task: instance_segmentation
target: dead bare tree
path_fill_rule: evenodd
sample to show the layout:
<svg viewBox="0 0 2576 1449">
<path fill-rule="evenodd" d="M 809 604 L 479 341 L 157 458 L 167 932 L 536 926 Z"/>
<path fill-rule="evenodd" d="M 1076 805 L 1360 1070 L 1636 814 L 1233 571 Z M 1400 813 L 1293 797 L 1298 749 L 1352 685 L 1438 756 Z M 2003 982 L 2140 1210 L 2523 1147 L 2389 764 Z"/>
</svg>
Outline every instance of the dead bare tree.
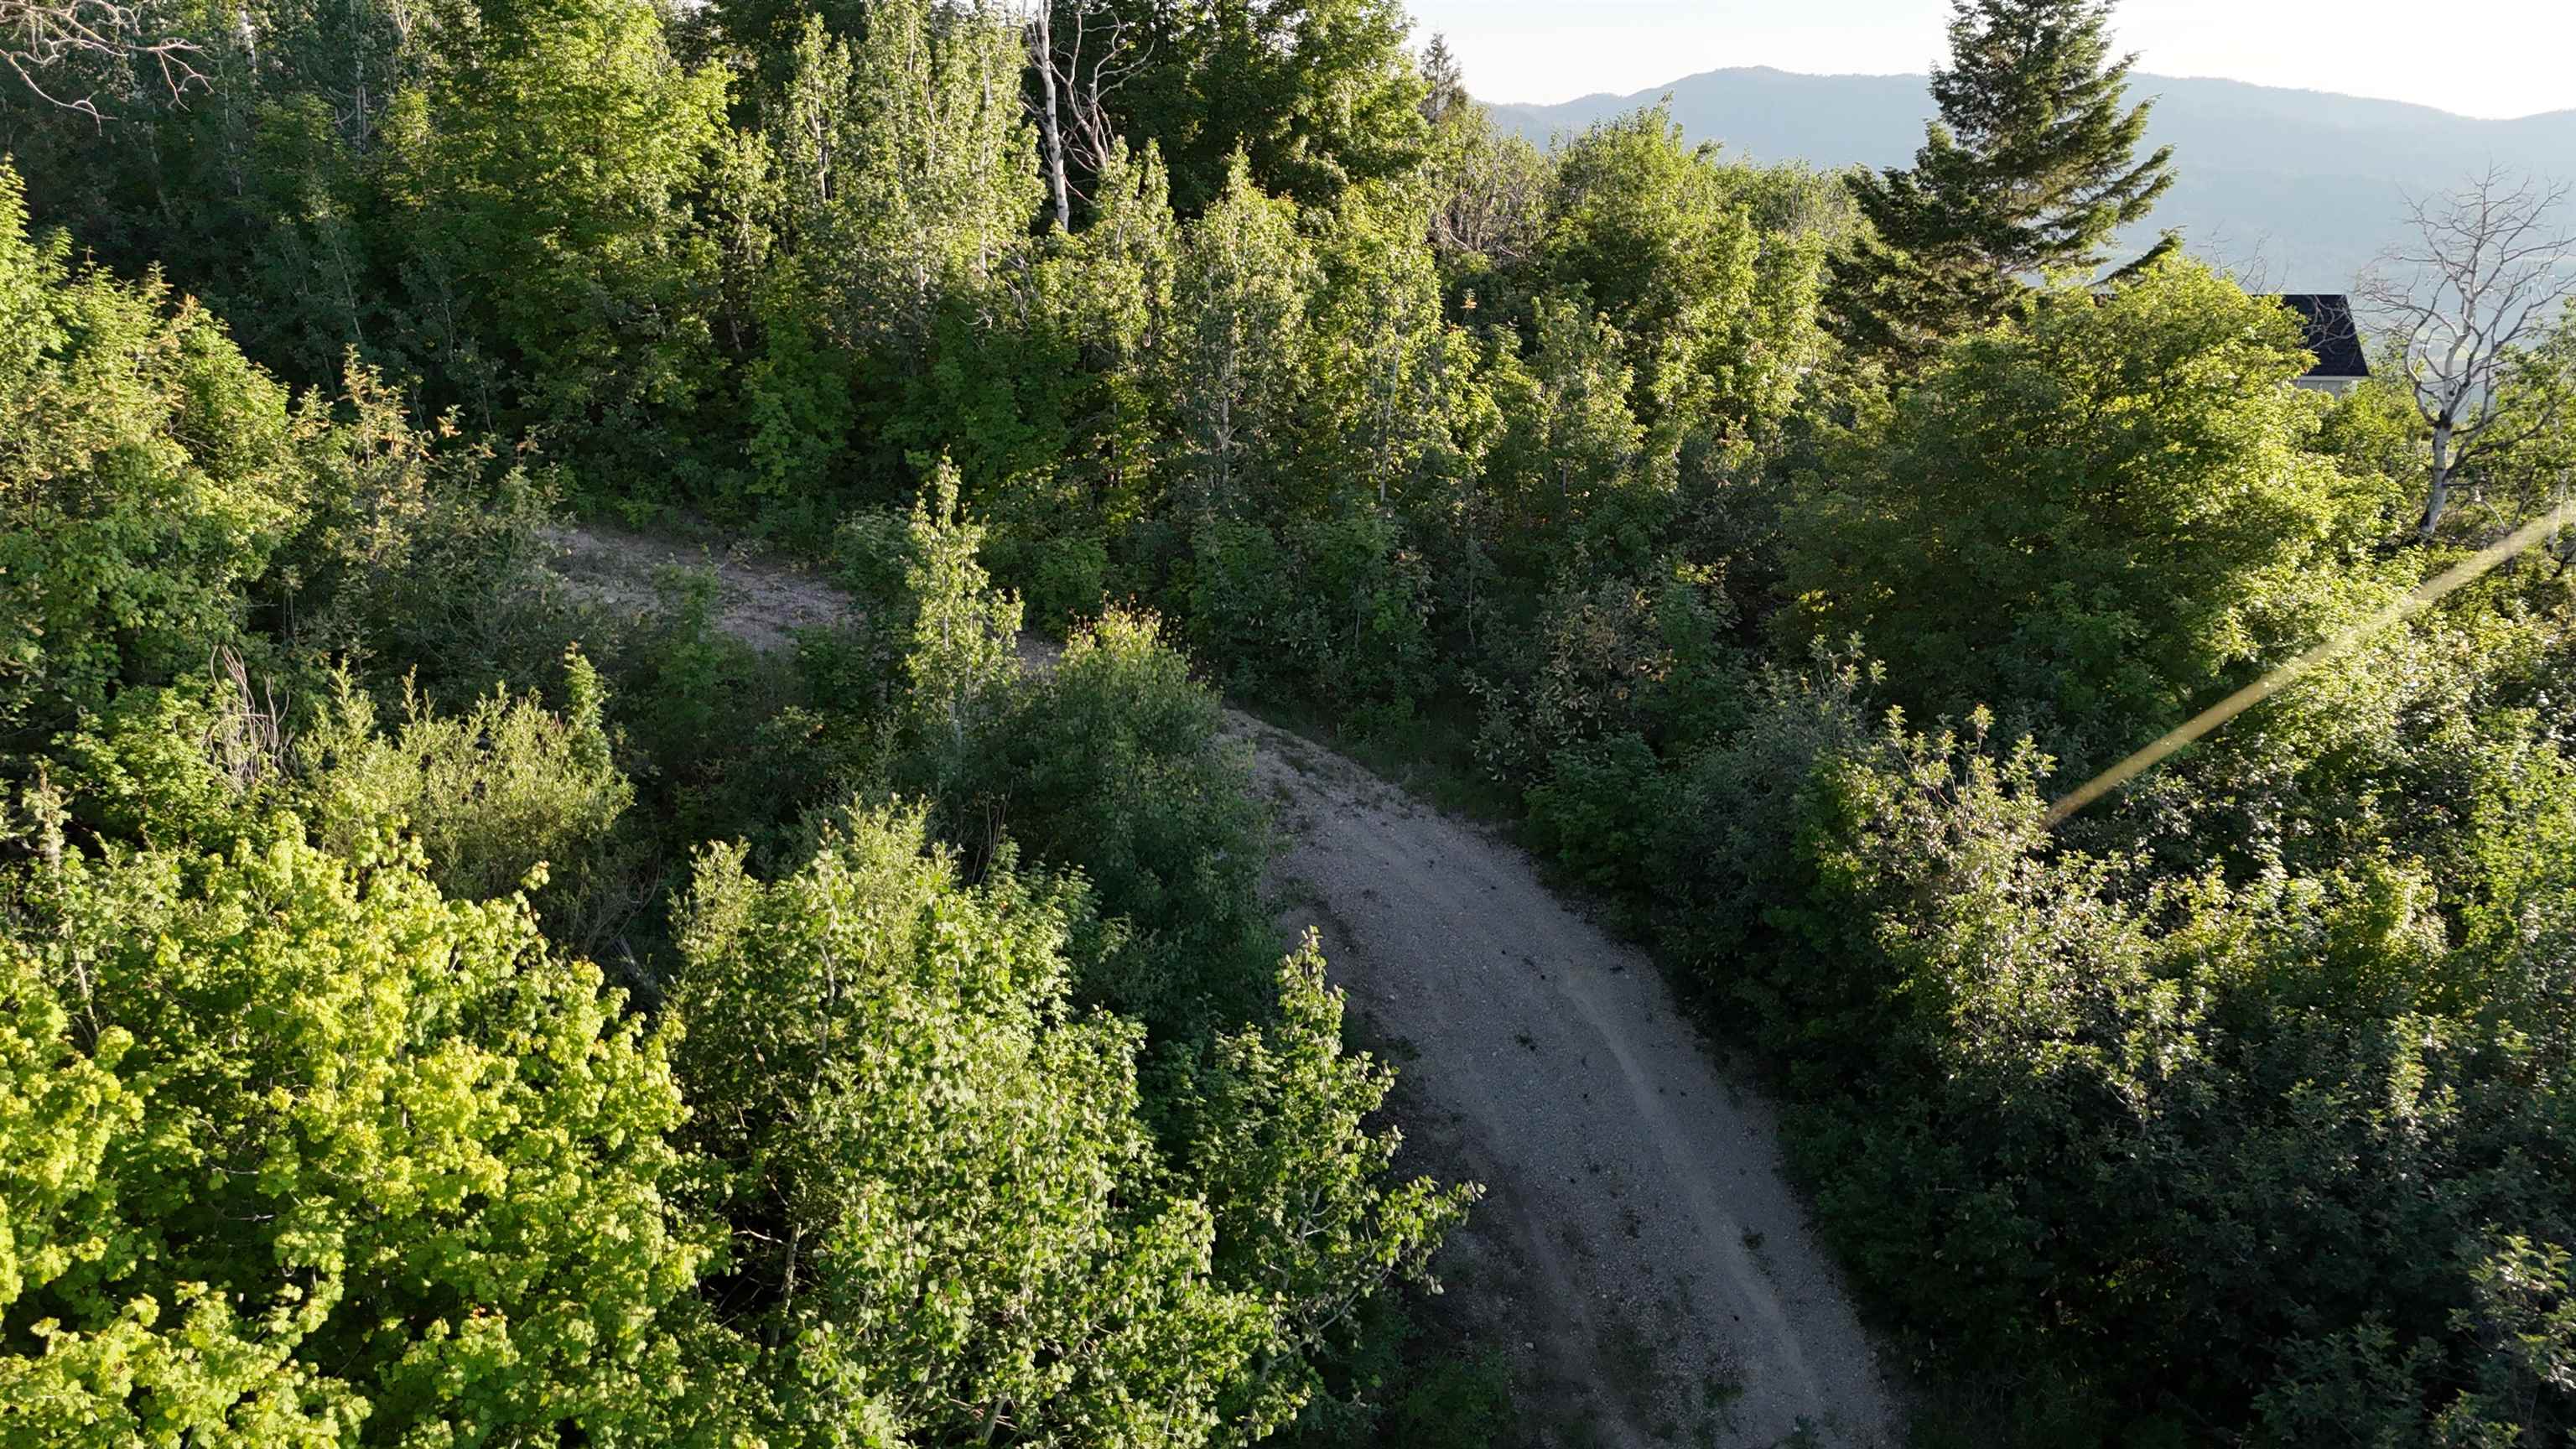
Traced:
<svg viewBox="0 0 2576 1449">
<path fill-rule="evenodd" d="M 1435 160 L 1427 171 L 1440 190 L 1438 205 L 1430 217 L 1429 242 L 1443 256 L 1481 255 L 1505 264 L 1524 261 L 1534 254 L 1540 242 L 1548 164 L 1543 152 L 1520 136 L 1489 127 L 1469 137 L 1465 145 Z"/>
<path fill-rule="evenodd" d="M 1029 0 L 1025 18 L 1031 64 L 1038 77 L 1038 94 L 1028 105 L 1038 130 L 1058 230 L 1070 231 L 1075 190 L 1070 175 L 1075 168 L 1095 177 L 1107 164 L 1118 136 L 1108 108 L 1111 96 L 1151 60 L 1152 45 L 1135 21 L 1118 13 L 1113 0 Z"/>
<path fill-rule="evenodd" d="M 2559 406 L 2555 393 L 2519 408 L 2500 385 L 2511 363 L 2576 290 L 2576 241 L 2553 225 L 2570 185 L 2510 176 L 2493 166 L 2455 191 L 2406 201 L 2414 240 L 2387 252 L 2362 279 L 2356 294 L 2375 322 L 2393 341 L 2420 414 L 2431 430 L 2429 487 L 2417 537 L 2421 543 L 2434 540 L 2462 466 L 2550 427 Z"/>
<path fill-rule="evenodd" d="M 30 91 L 49 103 L 99 119 L 101 115 L 94 96 L 60 97 L 46 86 L 47 73 L 62 73 L 73 62 L 85 58 L 155 65 L 173 96 L 210 84 L 193 62 L 199 47 L 153 22 L 153 0 L 0 0 L 0 59 Z"/>
<path fill-rule="evenodd" d="M 210 658 L 219 698 L 200 742 L 208 760 L 237 793 L 247 794 L 264 779 L 284 769 L 291 758 L 292 742 L 285 726 L 286 712 L 270 687 L 253 684 L 246 665 L 232 649 L 218 646 Z"/>
</svg>

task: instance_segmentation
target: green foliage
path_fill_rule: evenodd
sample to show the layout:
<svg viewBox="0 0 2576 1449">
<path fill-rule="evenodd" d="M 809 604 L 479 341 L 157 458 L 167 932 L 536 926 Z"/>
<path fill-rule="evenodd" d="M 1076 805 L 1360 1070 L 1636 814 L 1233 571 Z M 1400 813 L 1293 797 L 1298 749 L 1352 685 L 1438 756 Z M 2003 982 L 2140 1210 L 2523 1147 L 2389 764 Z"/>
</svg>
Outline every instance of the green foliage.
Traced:
<svg viewBox="0 0 2576 1449">
<path fill-rule="evenodd" d="M 1443 318 L 1437 267 L 1420 242 L 1425 220 L 1413 198 L 1376 188 L 1347 191 L 1314 245 L 1323 264 L 1309 304 L 1311 398 L 1300 459 L 1303 484 L 1291 500 L 1310 508 L 1333 505 L 1338 482 L 1344 498 L 1373 487 L 1377 501 L 1403 506 L 1457 476 L 1470 466 L 1456 433 L 1472 401 L 1460 395 L 1462 376 L 1472 374 L 1476 353 L 1470 338 Z"/>
<path fill-rule="evenodd" d="M 1263 900 L 1260 875 L 1267 852 L 1266 823 L 1252 798 L 1247 754 L 1223 735 L 1220 700 L 1189 678 L 1187 661 L 1165 641 L 1155 618 L 1114 612 L 1074 636 L 1054 670 L 1032 678 L 994 739 L 994 751 L 968 796 L 995 802 L 1024 851 L 1080 869 L 1090 883 L 1102 930 L 1077 952 L 1076 996 L 1142 1021 L 1162 1037 L 1196 1041 L 1222 1023 L 1253 1019 L 1268 1008 L 1277 952 L 1275 927 Z"/>
<path fill-rule="evenodd" d="M 1294 205 L 1265 196 L 1254 187 L 1249 168 L 1238 156 L 1215 203 L 1183 232 L 1172 305 L 1178 343 L 1173 379 L 1190 454 L 1192 488 L 1185 507 L 1222 518 L 1236 514 L 1270 482 L 1292 442 L 1293 407 L 1305 364 L 1301 352 L 1312 265 L 1297 242 Z"/>
<path fill-rule="evenodd" d="M 1279 532 L 1250 521 L 1211 522 L 1199 534 L 1191 604 L 1194 640 L 1216 657 L 1236 661 L 1229 682 L 1250 692 L 1281 694 L 1311 689 L 1335 710 L 1371 711 L 1383 721 L 1402 717 L 1427 670 L 1429 647 L 1423 579 L 1400 547 L 1395 523 L 1382 513 L 1353 508 L 1337 518 L 1298 522 Z"/>
<path fill-rule="evenodd" d="M 1106 1445 L 1199 1444 L 1217 1423 L 1217 1399 L 1245 1381 L 1270 1332 L 1264 1304 L 1211 1281 L 1211 1216 L 1197 1200 L 1169 1196 L 1137 1113 L 1136 1030 L 1112 1017 L 1072 1013 L 1062 952 L 1077 898 L 996 873 L 971 890 L 957 880 L 953 860 L 927 849 L 919 814 L 857 811 L 795 877 L 764 885 L 745 874 L 739 852 L 718 848 L 703 860 L 681 938 L 685 963 L 673 999 L 690 1026 L 680 1065 L 698 1109 L 695 1136 L 722 1166 L 736 1249 L 718 1303 L 754 1346 L 760 1427 L 776 1443 L 895 1442 L 974 1435 L 1007 1422 L 1021 1436 Z"/>
<path fill-rule="evenodd" d="M 1019 664 L 1015 650 L 1023 611 L 1017 597 L 994 592 L 977 557 L 983 531 L 959 517 L 956 471 L 944 461 L 912 513 L 906 590 L 912 613 L 910 646 L 902 662 L 915 727 L 939 749 L 958 756 L 984 735 Z"/>
<path fill-rule="evenodd" d="M 1573 302 L 1547 297 L 1536 306 L 1536 347 L 1526 361 L 1507 355 L 1496 360 L 1493 386 L 1507 428 L 1495 446 L 1485 482 L 1499 513 L 1497 532 L 1507 573 L 1524 578 L 1544 578 L 1567 557 L 1630 571 L 1646 566 L 1656 537 L 1675 517 L 1680 483 L 1677 441 L 1669 434 L 1652 435 L 1635 410 L 1636 376 L 1627 342 L 1605 318 Z"/>
<path fill-rule="evenodd" d="M 20 751 L 105 701 L 121 683 L 155 681 L 204 666 L 210 649 L 244 639 L 247 586 L 263 573 L 295 521 L 304 483 L 300 454 L 320 420 L 290 408 L 284 391 L 244 360 L 212 318 L 171 298 L 157 279 L 129 287 L 97 271 L 73 271 L 67 241 L 30 242 L 17 178 L 0 174 L 0 447 L 10 459 L 0 494 L 0 742 Z"/>
<path fill-rule="evenodd" d="M 1277 1423 L 1321 1382 L 1309 1359 L 1317 1349 L 1351 1336 L 1356 1312 L 1388 1283 L 1424 1274 L 1431 1251 L 1480 1193 L 1473 1187 L 1442 1188 L 1423 1178 L 1390 1190 L 1385 1185 L 1400 1135 L 1366 1127 L 1393 1085 L 1393 1072 L 1342 1051 L 1343 995 L 1328 986 L 1317 939 L 1311 934 L 1279 967 L 1276 1021 L 1217 1041 L 1187 1094 L 1183 1131 L 1191 1144 L 1188 1175 L 1215 1215 L 1217 1278 L 1259 1293 L 1272 1317 L 1270 1353 L 1292 1368 L 1284 1374 L 1274 1365 L 1249 1389 L 1250 1403 L 1236 1411 L 1251 1424 Z"/>
<path fill-rule="evenodd" d="M 2337 874 L 2226 887 L 2208 879 L 2122 883 L 2122 865 L 2037 850 L 2036 799 L 2026 786 L 1916 763 L 1915 786 L 1889 793 L 1886 773 L 1847 777 L 1834 796 L 1849 847 L 1821 857 L 1825 883 L 1846 911 L 1871 898 L 1902 1008 L 1939 1096 L 1912 1126 L 1846 1126 L 1830 1147 L 1860 1164 L 1845 1204 L 1871 1203 L 1861 1240 L 1896 1244 L 1936 1234 L 1982 1265 L 1979 1282 L 1911 1268 L 1925 1314 L 1960 1314 L 1959 1333 L 2028 1332 L 2042 1342 L 2093 1321 L 2119 1323 L 2120 1360 L 2099 1371 L 2142 1408 L 2168 1393 L 2205 1406 L 2264 1388 L 2282 1351 L 2310 1336 L 2388 1324 L 2456 1364 L 2486 1355 L 2488 1224 L 2547 1238 L 2564 1231 L 2566 1201 L 2548 1190 L 2563 1104 L 2552 1087 L 2564 1013 L 2529 991 L 2564 971 L 2563 943 L 2548 926 L 2510 941 L 2446 926 L 2434 880 L 2407 862 L 2358 862 Z M 2458 881 L 2458 903 L 2488 899 L 2538 922 L 2564 913 L 2565 878 L 2546 869 L 2507 883 Z M 2033 1315 L 1974 1298 L 2009 1282 L 2046 1283 L 2057 1313 Z M 2082 1225 L 2071 1237 L 2032 1239 L 2030 1224 Z M 2510 1359 L 2494 1362 L 2499 1404 L 2512 1399 Z M 2515 1415 L 2563 1413 L 2526 1397 Z M 1945 1197 L 1941 1180 L 1978 1190 Z"/>
<path fill-rule="evenodd" d="M 1446 277 L 1466 289 L 1500 280 L 1492 269 L 1527 263 L 1538 250 L 1549 158 L 1523 137 L 1496 126 L 1487 110 L 1467 96 L 1463 76 L 1443 37 L 1435 35 L 1424 57 L 1424 79 L 1429 89 L 1422 106 L 1431 126 L 1431 142 L 1422 177 L 1431 197 L 1430 243 Z"/>
<path fill-rule="evenodd" d="M 1661 578 L 1608 580 L 1585 588 L 1567 579 L 1548 598 L 1528 660 L 1509 689 L 1488 688 L 1476 752 L 1485 767 L 1507 778 L 1526 775 L 1574 748 L 1627 734 L 1677 750 L 1726 723 L 1739 670 L 1724 639 L 1732 624 L 1729 605 L 1711 571 L 1676 563 Z"/>
<path fill-rule="evenodd" d="M 2569 1431 L 2571 1366 L 2576 1366 L 2576 1321 L 2569 1312 L 2569 1256 L 2565 1248 L 2502 1235 L 2467 1269 L 2472 1301 L 2453 1312 L 2448 1328 L 2478 1344 L 2480 1351 L 2466 1386 L 2445 1382 L 2437 1348 L 2422 1339 L 2400 1346 L 2387 1323 L 2375 1319 L 2326 1341 L 2300 1345 L 2295 1379 L 2265 1392 L 2259 1443 L 2299 1443 L 2330 1432 L 2370 1445 L 2514 1446 L 2540 1442 Z"/>
<path fill-rule="evenodd" d="M 334 659 L 366 673 L 395 667 L 419 677 L 432 697 L 454 703 L 500 678 L 526 686 L 553 676 L 577 613 L 544 567 L 556 554 L 547 534 L 554 497 L 551 475 L 533 477 L 522 467 L 499 472 L 489 443 L 462 436 L 454 415 L 415 427 L 401 399 L 379 374 L 352 359 L 334 424 L 309 446 L 299 524 L 273 557 L 268 574 L 251 596 L 255 610 L 301 654 Z"/>
<path fill-rule="evenodd" d="M 775 527 L 791 536 L 815 531 L 814 510 L 831 495 L 817 484 L 832 477 L 845 465 L 858 415 L 853 395 L 854 358 L 828 340 L 816 322 L 823 305 L 813 287 L 788 278 L 776 284 L 762 302 L 764 351 L 743 369 L 743 407 L 755 477 L 749 485 Z"/>
<path fill-rule="evenodd" d="M 785 194 L 785 230 L 791 254 L 816 258 L 807 270 L 828 326 L 844 344 L 917 362 L 930 345 L 938 307 L 949 297 L 990 284 L 1022 245 L 1040 200 L 1031 136 L 1019 111 L 1018 80 L 1023 56 L 1016 30 L 997 8 L 983 5 L 944 6 L 929 0 L 866 0 L 863 37 L 846 46 L 812 18 L 796 45 L 787 100 L 770 130 Z"/>
<path fill-rule="evenodd" d="M 1796 1095 L 1794 1154 L 1818 1184 L 1819 1219 L 1860 1271 L 1957 1367 L 2049 1364 L 2033 1402 L 2062 1413 L 2039 1437 L 2100 1443 L 2212 1421 L 2262 1425 L 2264 1442 L 2309 1443 L 2330 1430 L 2375 1443 L 2515 1443 L 2564 1423 L 2568 1403 L 2548 1379 L 2563 1271 L 2543 1246 L 2566 1232 L 2557 1066 L 2570 1039 L 2555 984 L 2566 970 L 2571 767 L 2524 719 L 2411 723 L 2479 782 L 2414 804 L 2454 818 L 2475 845 L 2417 861 L 2350 845 L 2324 850 L 2313 874 L 2271 870 L 2245 880 L 2071 849 L 2042 825 L 2048 794 L 2033 750 L 1866 727 L 1867 677 L 1826 658 L 1813 680 L 1767 682 L 1741 729 L 1664 767 L 1634 739 L 1571 750 L 1532 800 L 1534 818 L 1570 860 L 1640 898 L 1641 919 L 1742 1013 Z M 2226 782 L 2239 764 L 2216 758 L 2186 777 Z M 2323 784 L 2312 761 L 2301 791 L 2353 789 Z"/>
<path fill-rule="evenodd" d="M 1727 162 L 1650 109 L 1540 151 L 1497 133 L 1442 45 L 1414 65 L 1390 0 L 1054 5 L 1073 138 L 1071 226 L 1044 208 L 1022 24 L 985 2 L 440 0 L 425 7 L 262 5 L 181 16 L 216 84 L 178 104 L 108 67 L 81 73 L 134 112 L 102 131 L 11 94 L 0 115 L 30 185 L 0 185 L 0 757 L 9 922 L 0 987 L 0 1435 L 51 1441 L 929 1443 L 1483 1442 L 1511 1432 L 1493 1365 L 1452 1365 L 1401 1297 L 1466 1196 L 1392 1178 L 1383 1068 L 1351 1055 L 1311 950 L 1278 967 L 1262 816 L 1208 680 L 1482 774 L 1525 804 L 1528 838 L 1644 935 L 1775 1073 L 1819 1219 L 1933 1377 L 1932 1418 L 1964 1441 L 2537 1444 L 2571 1428 L 2567 1068 L 2576 853 L 2567 536 L 2360 646 L 2071 822 L 2042 828 L 2048 796 L 2416 585 L 2441 559 L 2375 549 L 2415 508 L 2423 425 L 2386 389 L 2303 395 L 2296 326 L 2197 267 L 2149 258 L 2081 291 L 2168 184 L 2096 0 L 1959 0 L 1937 124 L 1912 170 L 1849 179 Z M 549 506 L 558 495 L 641 518 L 683 512 L 830 557 L 851 613 L 771 656 L 727 635 L 715 578 L 680 572 L 643 608 L 575 608 L 550 577 Z M 2475 460 L 2448 542 L 2497 537 L 2564 500 L 2576 433 L 2552 426 Z M 2571 331 L 2518 359 L 2505 406 L 2537 420 L 2567 392 Z M 596 950 L 655 998 L 636 1022 L 574 956 Z M 1023 621 L 1072 639 L 1053 670 L 1016 662 Z"/>
<path fill-rule="evenodd" d="M 455 394 L 483 426 L 529 424 L 573 431 L 568 441 L 637 467 L 670 466 L 679 440 L 664 419 L 687 414 L 711 384 L 707 363 L 714 246 L 689 228 L 689 204 L 715 165 L 726 90 L 721 71 L 684 68 L 672 57 L 659 12 L 648 0 L 458 0 L 438 14 L 439 61 L 427 86 L 395 101 L 385 136 L 395 155 L 390 199 L 411 246 L 406 268 L 422 336 Z M 494 395 L 497 387 L 512 389 L 514 407 Z"/>
<path fill-rule="evenodd" d="M 1329 204 L 1345 186 L 1399 176 L 1417 161 L 1424 147 L 1426 126 L 1418 105 L 1425 90 L 1404 48 L 1409 22 L 1396 0 L 1286 0 L 1282 3 L 1136 7 L 1125 17 L 1144 26 L 1148 62 L 1111 100 L 1131 142 L 1156 144 L 1172 168 L 1174 200 L 1187 215 L 1209 208 L 1230 186 L 1229 173 L 1241 156 L 1262 189 L 1306 205 Z"/>
<path fill-rule="evenodd" d="M 635 906 L 611 856 L 613 830 L 633 799 L 634 789 L 613 761 L 600 678 L 588 661 L 575 653 L 566 660 L 565 708 L 561 716 L 497 690 L 456 716 L 439 716 L 406 689 L 401 729 L 390 737 L 379 732 L 373 705 L 342 676 L 338 694 L 321 718 L 295 741 L 298 767 L 311 781 L 293 792 L 323 841 L 351 854 L 359 841 L 390 826 L 405 826 L 420 845 L 434 883 L 450 898 L 481 901 L 530 888 L 551 940 L 586 954 L 600 950 L 610 932 Z"/>
<path fill-rule="evenodd" d="M 12 1207 L 0 1232 L 0 1403 L 8 1436 L 52 1445 L 214 1440 L 313 1445 L 581 1437 L 595 1443 L 669 1443 L 701 1408 L 680 1375 L 693 1281 L 714 1246 L 668 1206 L 681 1161 L 666 1137 L 685 1115 L 665 1058 L 671 1033 L 628 1021 L 593 967 L 551 953 L 522 902 L 444 902 L 413 853 L 378 836 L 347 860 L 311 846 L 291 819 L 217 856 L 148 851 L 88 863 L 71 854 L 19 884 L 0 951 L 0 1188 Z"/>
<path fill-rule="evenodd" d="M 2004 708 L 2014 729 L 2034 727 L 2072 770 L 2103 766 L 2249 677 L 2300 652 L 2379 595 L 2358 560 L 2373 519 L 2352 483 L 2311 450 L 2319 404 L 2287 384 L 2307 366 L 2289 316 L 2193 266 L 2163 264 L 2101 301 L 2077 293 L 2038 308 L 2026 329 L 1961 342 L 1897 408 L 1882 437 L 1861 439 L 1830 486 L 1791 522 L 1792 632 L 1859 636 L 1890 665 L 1895 698 L 1918 711 L 1959 716 L 1980 703 Z"/>
<path fill-rule="evenodd" d="M 1755 172 L 1719 165 L 1715 146 L 1689 147 L 1666 109 L 1660 106 L 1597 125 L 1563 149 L 1552 174 L 1543 251 L 1548 280 L 1585 300 L 1627 339 L 1638 375 L 1632 401 L 1647 424 L 1709 422 L 1732 434 L 1775 425 L 1795 394 L 1798 374 L 1818 353 L 1813 320 L 1821 251 L 1800 237 L 1757 235 L 1746 201 Z"/>
</svg>

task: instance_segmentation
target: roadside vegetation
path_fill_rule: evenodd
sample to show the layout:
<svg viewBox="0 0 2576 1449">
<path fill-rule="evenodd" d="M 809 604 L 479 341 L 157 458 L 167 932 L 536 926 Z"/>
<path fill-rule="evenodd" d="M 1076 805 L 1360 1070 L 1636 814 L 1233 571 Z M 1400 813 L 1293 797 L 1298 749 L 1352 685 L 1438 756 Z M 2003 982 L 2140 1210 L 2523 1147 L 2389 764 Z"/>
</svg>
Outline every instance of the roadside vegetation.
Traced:
<svg viewBox="0 0 2576 1449">
<path fill-rule="evenodd" d="M 2312 361 L 2296 317 L 2169 244 L 2121 252 L 2176 163 L 2146 154 L 2101 0 L 1962 0 L 1918 166 L 1855 177 L 1742 163 L 1649 109 L 1537 149 L 1499 132 L 1392 0 L 1243 4 L 435 0 L 170 10 L 162 31 L 30 57 L 0 116 L 0 1148 L 0 1444 L 1484 1444 L 1514 1423 L 1486 1355 L 1437 1338 L 1426 1265 L 1476 1190 L 1394 1173 L 1386 1067 L 1343 1046 L 1340 1000 L 1260 897 L 1267 828 L 1219 703 L 1240 696 L 1492 809 L 1644 941 L 1775 1086 L 1819 1225 L 1911 1363 L 1925 1444 L 2543 1445 L 2576 1431 L 2576 526 L 2391 627 L 2084 814 L 2052 819 L 2055 798 L 2570 499 L 2576 357 L 2553 253 L 2461 397 L 2436 298 L 2348 396 L 2295 388 Z M 677 572 L 640 612 L 566 593 L 547 531 L 571 514 L 748 536 L 830 573 L 852 614 L 763 654 L 722 633 L 709 580 Z M 2526 233 L 2427 231 L 2469 269 L 2528 267 L 2552 198 L 2491 176 L 2457 205 L 2530 217 Z M 1054 669 L 1019 662 L 1024 627 L 1067 641 Z"/>
</svg>

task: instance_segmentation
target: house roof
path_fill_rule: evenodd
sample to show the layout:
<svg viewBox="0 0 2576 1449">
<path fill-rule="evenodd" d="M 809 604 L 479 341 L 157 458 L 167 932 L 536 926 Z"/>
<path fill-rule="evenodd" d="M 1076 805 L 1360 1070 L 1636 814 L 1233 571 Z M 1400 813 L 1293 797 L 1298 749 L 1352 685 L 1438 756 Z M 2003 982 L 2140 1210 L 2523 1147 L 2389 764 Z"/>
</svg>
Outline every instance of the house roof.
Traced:
<svg viewBox="0 0 2576 1449">
<path fill-rule="evenodd" d="M 2348 295 L 2340 294 L 2283 294 L 2276 299 L 2301 316 L 2306 335 L 2305 344 L 2319 360 L 2308 376 L 2312 378 L 2366 378 L 2372 375 Z"/>
</svg>

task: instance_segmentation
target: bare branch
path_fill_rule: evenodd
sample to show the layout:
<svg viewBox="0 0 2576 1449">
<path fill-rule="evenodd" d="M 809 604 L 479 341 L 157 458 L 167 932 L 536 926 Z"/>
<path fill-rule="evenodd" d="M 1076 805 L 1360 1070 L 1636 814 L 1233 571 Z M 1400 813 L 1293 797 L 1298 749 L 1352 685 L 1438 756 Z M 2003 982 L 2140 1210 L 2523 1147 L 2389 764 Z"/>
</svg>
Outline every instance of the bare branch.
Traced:
<svg viewBox="0 0 2576 1449">
<path fill-rule="evenodd" d="M 2451 193 L 2406 198 L 2406 218 L 2415 237 L 2384 254 L 2358 284 L 2357 299 L 2394 343 L 2419 414 L 2433 433 L 2430 484 L 2418 538 L 2431 542 L 2448 507 L 2455 472 L 2482 454 L 2512 445 L 2553 423 L 2558 404 L 2554 395 L 2536 406 L 2512 407 L 2501 385 L 2507 370 L 2576 292 L 2576 239 L 2555 224 L 2571 185 L 2516 178 L 2492 166 Z"/>
<path fill-rule="evenodd" d="M 1072 180 L 1074 171 L 1095 177 L 1108 165 L 1119 136 L 1110 112 L 1110 98 L 1152 60 L 1152 39 L 1138 23 L 1119 13 L 1115 0 L 1015 0 L 1028 37 L 1031 63 L 1039 78 L 1038 95 L 1029 100 L 1030 115 L 1038 127 L 1059 227 L 1070 229 L 1071 202 L 1081 194 Z"/>
<path fill-rule="evenodd" d="M 148 60 L 157 70 L 173 97 L 210 86 L 207 78 L 193 63 L 199 47 L 150 23 L 151 0 L 0 0 L 0 60 L 32 93 L 51 104 L 98 119 L 103 118 L 93 95 L 57 95 L 47 84 L 48 77 L 84 57 L 131 63 Z"/>
</svg>

